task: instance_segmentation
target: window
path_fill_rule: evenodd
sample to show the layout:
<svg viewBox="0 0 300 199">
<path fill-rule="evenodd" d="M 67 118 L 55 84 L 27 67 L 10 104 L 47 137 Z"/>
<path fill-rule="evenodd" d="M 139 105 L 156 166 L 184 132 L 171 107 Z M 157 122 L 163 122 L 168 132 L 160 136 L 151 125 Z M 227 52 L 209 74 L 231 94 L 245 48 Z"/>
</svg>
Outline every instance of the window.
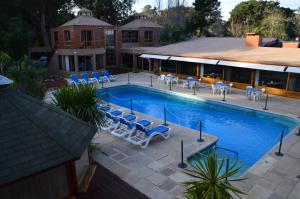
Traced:
<svg viewBox="0 0 300 199">
<path fill-rule="evenodd" d="M 178 74 L 181 74 L 193 76 L 197 76 L 197 65 L 196 63 L 184 62 L 178 62 Z"/>
<path fill-rule="evenodd" d="M 82 47 L 91 46 L 92 46 L 93 38 L 93 31 L 89 30 L 82 30 L 81 33 L 81 39 Z"/>
<path fill-rule="evenodd" d="M 175 61 L 163 60 L 161 62 L 161 71 L 167 72 L 176 73 L 176 63 Z"/>
<path fill-rule="evenodd" d="M 64 40 L 66 41 L 70 41 L 71 39 L 70 31 L 66 30 L 64 32 Z"/>
<path fill-rule="evenodd" d="M 96 70 L 100 70 L 100 69 L 104 68 L 103 61 L 103 54 L 96 54 L 96 58 L 95 56 L 96 60 Z"/>
<path fill-rule="evenodd" d="M 122 42 L 125 43 L 137 43 L 138 41 L 138 31 L 122 31 Z"/>
<path fill-rule="evenodd" d="M 212 78 L 217 79 L 221 79 L 223 76 L 223 66 L 213 65 L 208 64 L 204 64 L 204 77 Z"/>
<path fill-rule="evenodd" d="M 105 30 L 105 44 L 106 48 L 115 48 L 116 45 L 115 32 L 114 30 Z"/>
<path fill-rule="evenodd" d="M 73 55 L 69 56 L 67 55 L 62 56 L 63 60 L 62 60 L 64 68 L 64 70 L 68 72 L 73 71 L 75 71 L 75 62 L 74 57 Z"/>
<path fill-rule="evenodd" d="M 59 38 L 58 31 L 55 31 L 54 34 L 54 44 L 57 45 L 58 43 Z"/>
<path fill-rule="evenodd" d="M 274 88 L 285 89 L 286 87 L 288 73 L 279 72 L 267 71 L 259 71 L 259 85 L 262 86 L 270 87 Z"/>
<path fill-rule="evenodd" d="M 250 69 L 243 68 L 229 67 L 225 67 L 224 70 L 224 80 L 229 81 L 236 82 L 240 83 L 251 84 L 251 76 L 252 70 Z"/>
<path fill-rule="evenodd" d="M 293 91 L 295 91 L 300 92 L 300 74 L 290 74 L 290 78 L 288 90 Z"/>
<path fill-rule="evenodd" d="M 89 71 L 93 70 L 92 64 L 93 62 L 92 63 L 93 56 L 91 55 L 87 55 L 89 56 L 78 56 L 78 65 L 79 71 Z"/>
<path fill-rule="evenodd" d="M 145 31 L 144 34 L 144 42 L 153 42 L 153 31 Z"/>
</svg>

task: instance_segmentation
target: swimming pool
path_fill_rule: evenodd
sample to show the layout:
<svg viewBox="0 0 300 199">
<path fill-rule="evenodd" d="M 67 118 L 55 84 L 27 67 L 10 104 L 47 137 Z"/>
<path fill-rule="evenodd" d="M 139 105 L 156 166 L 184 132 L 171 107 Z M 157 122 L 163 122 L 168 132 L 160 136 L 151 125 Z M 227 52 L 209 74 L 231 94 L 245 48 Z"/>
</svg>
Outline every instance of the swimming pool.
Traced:
<svg viewBox="0 0 300 199">
<path fill-rule="evenodd" d="M 165 105 L 167 112 L 167 120 L 174 123 L 190 128 L 199 130 L 199 121 L 201 120 L 203 124 L 203 132 L 219 137 L 218 146 L 238 152 L 239 159 L 243 164 L 243 172 L 251 166 L 278 142 L 282 131 L 286 135 L 300 124 L 297 120 L 289 117 L 241 107 L 208 100 L 200 100 L 172 92 L 162 91 L 155 89 L 132 85 L 123 85 L 114 87 L 108 89 L 109 96 L 108 98 L 109 102 L 128 108 L 130 108 L 130 99 L 132 99 L 132 104 L 133 110 L 162 119 L 164 118 L 163 110 Z M 98 95 L 106 101 L 106 92 L 100 89 Z"/>
</svg>

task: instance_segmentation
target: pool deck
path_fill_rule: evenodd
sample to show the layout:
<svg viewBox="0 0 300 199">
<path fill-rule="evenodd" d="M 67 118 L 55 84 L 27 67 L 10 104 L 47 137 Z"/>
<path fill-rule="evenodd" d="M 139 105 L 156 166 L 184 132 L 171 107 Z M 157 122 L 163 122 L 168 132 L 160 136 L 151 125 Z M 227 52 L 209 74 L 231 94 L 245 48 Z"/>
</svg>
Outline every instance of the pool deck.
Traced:
<svg viewBox="0 0 300 199">
<path fill-rule="evenodd" d="M 152 142 L 147 149 L 141 149 L 131 145 L 106 133 L 101 133 L 95 137 L 94 142 L 98 143 L 96 149 L 93 154 L 95 160 L 110 170 L 128 183 L 142 192 L 151 198 L 181 198 L 183 191 L 182 182 L 191 179 L 176 167 L 180 160 L 180 141 L 184 139 L 185 158 L 212 143 L 217 139 L 213 136 L 205 135 L 207 141 L 203 143 L 195 142 L 199 136 L 199 132 L 172 124 L 171 123 L 172 135 L 167 141 L 159 138 Z M 248 194 L 242 198 L 265 199 L 275 199 L 279 198 L 300 199 L 300 136 L 295 135 L 296 130 L 292 132 L 283 140 L 282 149 L 283 156 L 277 156 L 273 154 L 278 150 L 278 144 L 267 153 L 253 166 L 243 175 L 248 179 L 235 184 Z M 275 96 L 269 96 L 268 111 L 296 118 L 300 117 L 300 100 Z M 261 110 L 265 106 L 265 101 L 255 102 L 247 100 L 244 90 L 232 89 L 232 93 L 226 96 L 226 103 Z M 172 91 L 187 94 L 197 98 L 214 100 L 221 102 L 222 96 L 212 94 L 209 84 L 202 84 L 200 89 L 196 89 L 196 96 L 191 89 L 184 88 L 180 85 L 172 87 Z M 130 73 L 130 83 L 149 87 L 151 74 L 147 73 Z M 120 74 L 117 82 L 104 83 L 104 87 L 108 87 L 127 84 L 128 80 L 128 74 Z M 153 88 L 164 90 L 169 90 L 169 86 L 157 82 L 157 76 L 153 75 Z M 145 118 L 153 120 L 157 125 L 163 122 L 146 115 L 138 113 L 139 118 Z"/>
</svg>

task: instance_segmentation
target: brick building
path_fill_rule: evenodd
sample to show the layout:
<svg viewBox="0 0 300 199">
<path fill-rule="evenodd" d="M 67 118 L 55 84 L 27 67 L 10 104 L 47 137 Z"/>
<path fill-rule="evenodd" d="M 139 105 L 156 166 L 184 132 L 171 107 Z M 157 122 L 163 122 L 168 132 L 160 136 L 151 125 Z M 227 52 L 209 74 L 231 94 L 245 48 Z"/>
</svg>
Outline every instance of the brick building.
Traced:
<svg viewBox="0 0 300 199">
<path fill-rule="evenodd" d="M 112 67 L 123 66 L 136 70 L 137 65 L 142 65 L 141 60 L 136 57 L 143 52 L 141 48 L 145 48 L 149 51 L 149 47 L 159 46 L 159 38 L 162 27 L 148 20 L 143 16 L 138 16 L 138 18 L 131 22 L 120 27 L 117 27 L 93 17 L 91 11 L 83 7 L 78 13 L 78 16 L 70 21 L 62 25 L 51 30 L 51 37 L 54 53 L 49 64 L 49 72 L 53 74 L 58 74 L 68 76 L 72 73 L 90 72 L 96 70 L 100 71 L 107 67 Z"/>
</svg>

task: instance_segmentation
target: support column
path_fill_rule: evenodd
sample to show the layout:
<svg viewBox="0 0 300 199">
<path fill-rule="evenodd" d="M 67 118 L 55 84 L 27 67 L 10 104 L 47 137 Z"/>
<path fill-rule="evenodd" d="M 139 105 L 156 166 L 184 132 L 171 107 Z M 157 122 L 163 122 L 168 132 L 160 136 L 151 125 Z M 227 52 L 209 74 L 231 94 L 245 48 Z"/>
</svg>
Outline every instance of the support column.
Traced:
<svg viewBox="0 0 300 199">
<path fill-rule="evenodd" d="M 64 59 L 65 63 L 65 71 L 70 72 L 70 68 L 69 57 L 70 56 L 66 55 L 64 57 L 65 61 Z"/>
<path fill-rule="evenodd" d="M 200 77 L 200 65 L 198 63 L 196 66 L 196 75 L 199 80 Z"/>
<path fill-rule="evenodd" d="M 254 86 L 258 86 L 259 84 L 259 80 L 260 72 L 261 71 L 257 70 L 256 69 L 255 76 Z"/>
<path fill-rule="evenodd" d="M 71 162 L 68 162 L 65 166 L 67 178 L 68 184 L 70 195 L 74 195 L 77 194 L 79 189 L 78 188 L 78 184 L 76 174 L 75 163 L 73 161 L 69 161 Z"/>
<path fill-rule="evenodd" d="M 75 67 L 75 72 L 79 72 L 78 60 L 78 56 L 76 55 L 74 55 Z"/>
<path fill-rule="evenodd" d="M 200 67 L 200 78 L 203 78 L 204 76 L 204 64 L 201 64 Z"/>
<path fill-rule="evenodd" d="M 286 85 L 286 91 L 288 91 L 290 80 L 291 73 L 288 73 L 288 75 Z"/>
</svg>

